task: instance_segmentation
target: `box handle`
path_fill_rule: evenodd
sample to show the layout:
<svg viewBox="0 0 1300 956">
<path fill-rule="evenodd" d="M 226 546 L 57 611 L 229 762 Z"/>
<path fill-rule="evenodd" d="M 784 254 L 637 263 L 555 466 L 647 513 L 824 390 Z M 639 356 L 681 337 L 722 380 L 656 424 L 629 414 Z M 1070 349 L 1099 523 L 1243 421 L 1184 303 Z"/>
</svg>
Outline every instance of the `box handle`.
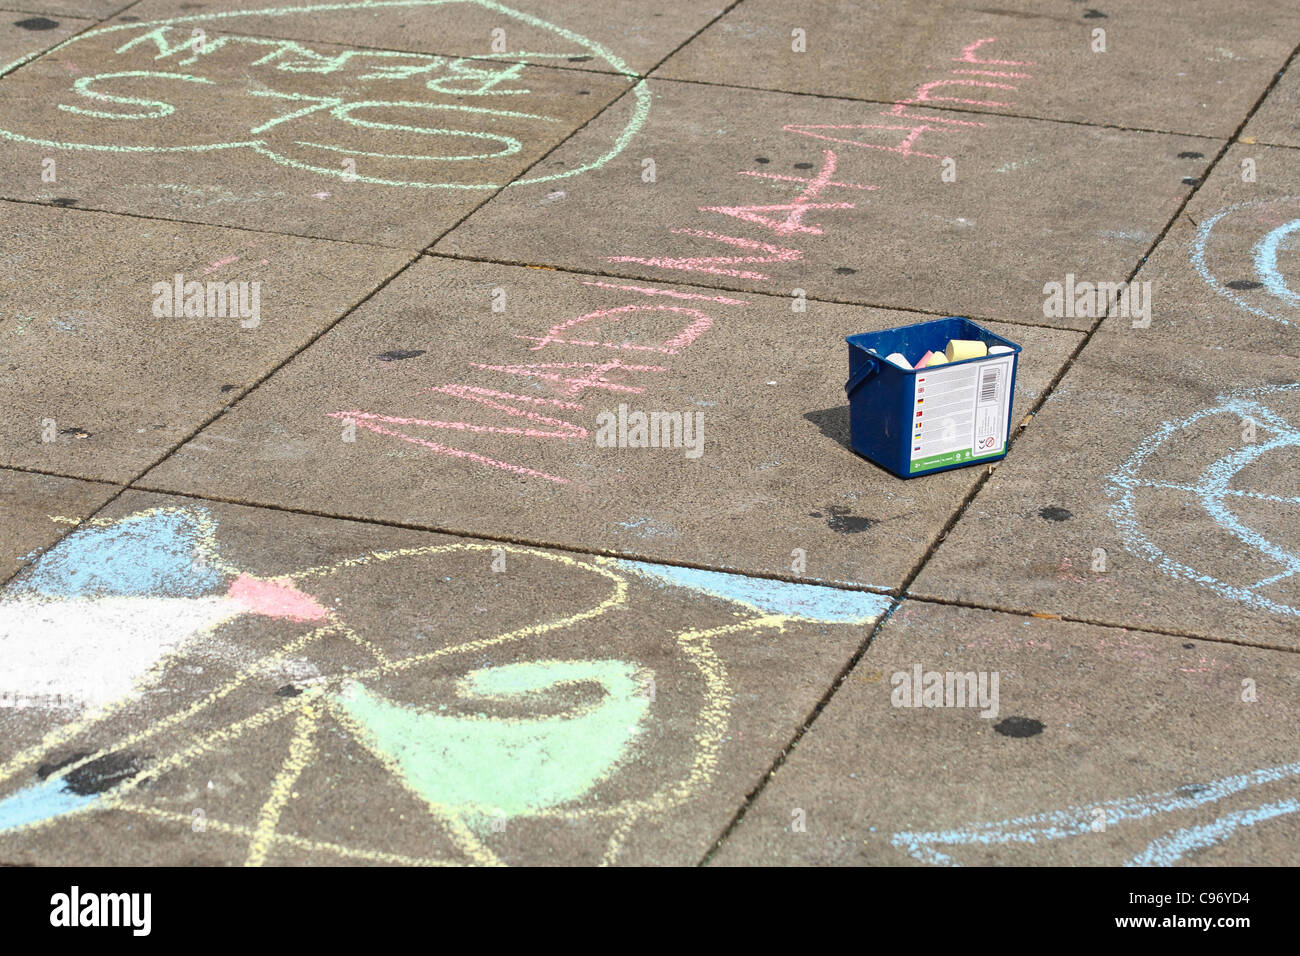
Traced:
<svg viewBox="0 0 1300 956">
<path fill-rule="evenodd" d="M 880 370 L 877 361 L 869 358 L 865 360 L 857 373 L 846 382 L 845 389 L 847 396 L 851 399 L 853 395 L 862 385 Z"/>
</svg>

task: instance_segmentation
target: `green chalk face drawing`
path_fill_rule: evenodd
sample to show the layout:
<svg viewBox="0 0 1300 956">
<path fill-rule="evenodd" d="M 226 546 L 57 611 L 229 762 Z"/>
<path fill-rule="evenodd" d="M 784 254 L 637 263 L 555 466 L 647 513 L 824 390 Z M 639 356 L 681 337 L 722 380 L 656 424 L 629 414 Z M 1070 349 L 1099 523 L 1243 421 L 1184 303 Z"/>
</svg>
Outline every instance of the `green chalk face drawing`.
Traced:
<svg viewBox="0 0 1300 956">
<path fill-rule="evenodd" d="M 632 69 L 602 45 L 564 28 L 488 0 L 380 0 L 207 13 L 111 26 L 84 33 L 60 45 L 29 70 L 34 80 L 7 83 L 0 93 L 0 137 L 48 149 L 132 153 L 220 154 L 230 150 L 250 150 L 286 168 L 369 185 L 434 189 L 486 190 L 549 182 L 601 167 L 620 154 L 646 120 L 651 95 Z M 574 75 L 540 72 L 530 64 L 575 58 L 603 64 L 635 83 L 628 103 L 619 106 L 629 118 L 603 150 L 561 171 L 513 180 L 541 151 L 562 139 L 570 125 L 546 111 L 556 100 L 532 87 L 543 84 L 555 92 Z M 502 23 L 509 46 L 500 51 L 464 57 L 357 48 L 255 36 L 258 20 L 275 19 L 278 33 L 313 35 L 308 26 L 332 18 L 346 28 L 350 17 L 391 18 L 395 28 L 417 8 L 430 8 L 447 23 L 470 7 L 485 15 L 484 23 Z M 33 94 L 33 82 L 45 88 L 56 65 L 68 73 L 68 83 L 51 102 Z M 528 52 L 534 43 L 562 52 Z"/>
<path fill-rule="evenodd" d="M 632 664 L 617 660 L 551 661 L 520 663 L 472 671 L 457 686 L 461 698 L 531 704 L 586 682 L 600 685 L 605 695 L 593 704 L 552 716 L 513 719 L 478 715 L 453 716 L 398 705 L 354 682 L 334 699 L 357 722 L 360 739 L 384 762 L 394 764 L 408 784 L 432 806 L 452 809 L 476 830 L 488 829 L 495 814 L 513 818 L 578 799 L 604 779 L 624 760 L 651 702 Z"/>
</svg>

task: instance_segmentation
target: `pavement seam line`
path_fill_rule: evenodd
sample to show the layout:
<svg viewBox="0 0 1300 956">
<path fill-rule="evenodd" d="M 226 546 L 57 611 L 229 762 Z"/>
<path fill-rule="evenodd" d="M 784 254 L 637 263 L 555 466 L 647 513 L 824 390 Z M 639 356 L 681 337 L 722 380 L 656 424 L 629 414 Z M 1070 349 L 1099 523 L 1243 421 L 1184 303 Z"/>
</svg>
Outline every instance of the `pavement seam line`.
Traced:
<svg viewBox="0 0 1300 956">
<path fill-rule="evenodd" d="M 1180 136 L 1203 139 L 1220 140 L 1224 138 L 1220 135 L 1156 129 L 1118 124 L 1031 115 L 1018 113 L 980 110 L 925 101 L 925 108 L 968 115 L 999 117 L 1099 129 L 1109 129 L 1130 132 Z M 897 106 L 898 100 L 881 100 L 873 98 L 780 89 L 665 76 L 656 76 L 652 74 L 647 77 L 657 82 L 668 82 L 791 96 L 798 96 L 884 106 Z"/>
<path fill-rule="evenodd" d="M 1296 44 L 1283 67 L 1275 73 L 1270 82 L 1243 118 L 1234 132 L 1207 166 L 1204 173 L 1175 210 L 1143 256 L 1127 276 L 1126 283 L 1132 281 L 1189 205 L 1191 200 L 1209 177 L 1300 52 L 1300 44 Z M 741 806 L 732 821 L 697 865 L 706 865 L 721 848 L 777 770 L 785 761 L 788 754 L 809 729 L 843 682 L 846 672 L 832 686 L 806 722 L 797 732 L 752 793 Z M 964 515 L 969 505 L 986 484 L 996 468 L 995 464 L 985 470 L 900 588 L 898 593 L 905 595 L 947 535 Z M 1039 398 L 1030 414 L 1035 417 L 1110 313 L 1109 302 L 1104 314 L 1098 318 Z M 873 629 L 857 655 L 858 660 L 864 655 L 876 634 L 901 603 L 902 598 L 898 598 Z M 1008 452 L 1014 443 L 1015 435 L 1008 438 Z"/>
<path fill-rule="evenodd" d="M 432 259 L 551 271 L 568 275 L 638 281 L 713 291 L 758 296 L 788 303 L 790 296 L 784 293 L 724 285 L 708 285 L 687 280 L 650 278 L 642 274 L 609 272 L 596 269 L 586 270 L 568 266 L 499 259 L 438 251 L 425 250 L 422 254 Z M 953 311 L 813 296 L 804 296 L 808 302 L 944 317 L 956 315 Z M 965 317 L 984 322 L 994 322 L 1061 332 L 1084 335 L 1087 330 L 968 313 L 959 313 Z"/>
<path fill-rule="evenodd" d="M 571 131 L 543 154 L 446 229 L 423 249 L 422 253 L 432 253 L 435 246 L 514 184 L 527 177 L 532 170 L 539 166 L 553 154 L 639 87 L 647 84 L 647 77 L 657 69 L 673 55 L 733 9 L 742 0 L 734 0 L 731 4 L 651 67 L 645 74 L 605 74 L 624 77 L 634 80 L 603 107 Z"/>
<path fill-rule="evenodd" d="M 224 406 L 179 440 L 159 458 L 122 485 L 111 497 L 86 515 L 79 524 L 72 526 L 45 548 L 40 550 L 41 555 L 54 549 L 78 528 L 98 515 L 128 490 L 138 490 L 135 484 L 171 457 L 180 448 L 192 440 L 203 430 L 241 402 L 277 372 L 341 322 L 410 267 L 420 257 L 417 252 L 402 266 L 311 338 L 303 345 L 275 366 L 229 404 Z M 19 573 L 34 562 L 34 558 L 20 565 L 17 570 L 0 582 L 0 588 L 4 587 Z"/>
<path fill-rule="evenodd" d="M 699 867 L 707 866 L 729 837 L 738 827 L 750 808 L 779 770 L 841 686 L 848 678 L 867 651 L 877 635 L 901 605 L 903 599 L 895 598 L 888 609 L 881 614 L 864 640 L 840 671 L 822 696 L 807 714 L 801 724 L 756 785 L 747 793 L 730 821 L 717 836 L 702 858 L 695 864 Z"/>
<path fill-rule="evenodd" d="M 51 47 L 8 64 L 0 74 L 0 81 L 6 78 L 28 64 L 56 51 L 77 39 L 87 32 L 98 28 L 111 19 L 121 14 L 144 0 L 132 0 L 103 19 L 96 19 L 92 17 L 69 16 L 68 19 L 88 21 L 88 25 L 82 29 L 77 31 Z M 30 13 L 34 15 L 43 17 L 62 16 L 62 14 L 41 13 L 36 15 L 34 11 L 12 11 L 20 13 Z"/>
<path fill-rule="evenodd" d="M 55 202 L 4 196 L 0 196 L 0 202 L 4 202 L 99 215 L 104 215 L 150 222 L 168 223 L 206 229 L 215 229 L 289 238 L 296 238 L 319 242 L 339 243 L 389 251 L 402 251 L 414 248 L 410 245 L 398 245 L 392 246 L 361 240 L 318 236 L 228 224 L 141 214 L 133 212 L 77 205 L 62 205 Z"/>
</svg>

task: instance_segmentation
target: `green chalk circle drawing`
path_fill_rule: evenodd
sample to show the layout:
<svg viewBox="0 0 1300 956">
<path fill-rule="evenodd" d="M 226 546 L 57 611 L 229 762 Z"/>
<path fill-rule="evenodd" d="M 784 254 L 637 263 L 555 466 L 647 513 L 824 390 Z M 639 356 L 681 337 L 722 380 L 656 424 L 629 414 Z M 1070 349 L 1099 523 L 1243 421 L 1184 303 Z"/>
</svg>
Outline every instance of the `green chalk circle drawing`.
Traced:
<svg viewBox="0 0 1300 956">
<path fill-rule="evenodd" d="M 645 123 L 652 102 L 649 90 L 633 69 L 601 44 L 543 19 L 488 0 L 364 0 L 353 2 L 214 12 L 103 27 L 72 38 L 51 49 L 41 62 L 76 53 L 78 74 L 59 102 L 33 104 L 30 85 L 11 81 L 0 92 L 0 138 L 45 148 L 126 154 L 203 153 L 245 148 L 284 168 L 370 185 L 431 189 L 490 190 L 551 182 L 600 168 L 619 155 Z M 323 53 L 300 41 L 219 32 L 241 29 L 241 18 L 320 18 L 363 11 L 376 16 L 419 8 L 452 8 L 469 6 L 518 24 L 525 33 L 572 45 L 566 53 L 517 51 L 492 54 L 507 61 L 372 49 Z M 533 152 L 559 141 L 565 129 L 559 118 L 525 106 L 540 96 L 527 87 L 526 67 L 537 61 L 577 55 L 604 64 L 633 84 L 627 101 L 616 105 L 628 118 L 599 153 L 560 171 L 515 179 L 523 159 L 508 168 L 491 164 L 524 154 L 534 136 Z M 477 182 L 454 172 L 466 164 L 487 181 Z M 2 76 L 37 57 L 31 53 L 0 70 Z M 206 29 L 201 44 L 190 33 L 199 23 Z M 365 164 L 346 164 L 342 157 L 357 157 Z"/>
</svg>

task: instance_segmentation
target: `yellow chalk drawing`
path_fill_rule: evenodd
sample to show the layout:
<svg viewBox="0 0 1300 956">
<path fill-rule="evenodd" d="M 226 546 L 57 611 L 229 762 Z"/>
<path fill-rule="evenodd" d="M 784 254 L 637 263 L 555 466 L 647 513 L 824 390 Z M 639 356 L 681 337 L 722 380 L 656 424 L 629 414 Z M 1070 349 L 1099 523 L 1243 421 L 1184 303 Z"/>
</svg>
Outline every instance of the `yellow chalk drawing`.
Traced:
<svg viewBox="0 0 1300 956">
<path fill-rule="evenodd" d="M 72 556 L 94 563 L 94 548 L 144 540 L 157 552 L 156 537 L 165 532 L 194 552 L 193 573 L 219 590 L 232 578 L 228 599 L 303 630 L 233 671 L 206 694 L 159 716 L 145 716 L 140 694 L 151 692 L 150 707 L 157 707 L 169 671 L 191 652 L 180 647 L 156 662 L 128 695 L 48 729 L 39 740 L 0 763 L 0 841 L 20 840 L 25 833 L 112 809 L 190 828 L 189 815 L 154 805 L 139 779 L 162 782 L 171 774 L 201 771 L 200 760 L 229 759 L 230 750 L 278 727 L 289 732 L 282 756 L 251 825 L 207 814 L 206 828 L 247 841 L 245 863 L 251 867 L 277 862 L 277 854 L 304 854 L 400 865 L 502 865 L 496 842 L 497 820 L 601 821 L 606 838 L 601 863 L 615 864 L 640 822 L 652 822 L 704 793 L 716 778 L 734 695 L 715 642 L 761 632 L 780 633 L 795 621 L 824 620 L 830 607 L 815 594 L 795 610 L 773 611 L 751 581 L 720 575 L 718 588 L 691 586 L 711 599 L 732 599 L 737 620 L 716 627 L 686 628 L 672 637 L 689 679 L 693 712 L 688 763 L 677 778 L 644 785 L 653 792 L 612 800 L 593 797 L 611 780 L 632 786 L 656 712 L 650 669 L 608 655 L 599 660 L 530 660 L 482 666 L 487 651 L 572 629 L 627 609 L 629 590 L 629 563 L 504 544 L 463 542 L 381 551 L 259 579 L 221 557 L 214 520 L 202 508 L 157 508 L 118 519 L 90 519 L 65 538 Z M 301 589 L 355 569 L 481 553 L 486 560 L 500 552 L 580 576 L 565 592 L 592 597 L 578 610 L 419 653 L 398 655 L 382 649 L 343 620 L 347 608 L 329 607 Z M 452 853 L 396 854 L 284 830 L 283 814 L 304 787 L 304 773 L 322 758 L 320 743 L 327 729 L 361 745 L 380 777 L 415 798 Z M 436 698 L 417 708 L 391 698 L 386 680 L 426 665 L 459 660 L 473 663 L 457 686 L 459 702 L 485 702 L 551 716 L 440 715 Z M 262 705 L 268 680 L 324 641 L 347 641 L 368 659 L 294 684 L 290 695 Z M 106 599 L 93 593 L 55 594 L 84 569 L 56 547 L 47 568 L 36 566 L 0 594 L 0 608 L 36 583 L 52 593 L 42 600 L 92 603 Z M 190 557 L 167 552 L 108 582 L 120 589 L 176 583 L 172 572 Z M 83 783 L 97 768 L 135 753 L 147 753 L 138 772 L 110 779 L 98 790 Z M 862 624 L 888 602 L 877 596 L 836 618 L 837 623 Z M 556 710 L 555 688 L 584 686 L 588 703 Z M 75 745 L 81 751 L 34 784 L 32 770 Z M 525 768 L 535 787 L 500 775 L 512 766 Z M 192 594 L 185 579 L 180 600 L 213 601 L 211 594 Z M 201 635 L 210 638 L 232 618 L 217 620 Z M 787 592 L 800 586 L 774 582 L 770 586 Z M 673 568 L 652 573 L 672 578 Z"/>
</svg>

